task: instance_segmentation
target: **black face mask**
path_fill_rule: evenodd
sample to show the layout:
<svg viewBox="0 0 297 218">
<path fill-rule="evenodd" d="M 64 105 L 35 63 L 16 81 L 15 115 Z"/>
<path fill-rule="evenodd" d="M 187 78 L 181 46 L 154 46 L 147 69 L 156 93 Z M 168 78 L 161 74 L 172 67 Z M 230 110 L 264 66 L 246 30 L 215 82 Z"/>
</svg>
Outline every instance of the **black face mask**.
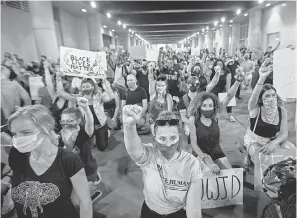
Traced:
<svg viewBox="0 0 297 218">
<path fill-rule="evenodd" d="M 211 118 L 213 116 L 214 110 L 214 109 L 206 111 L 201 109 L 200 110 L 202 115 L 206 118 Z"/>
<path fill-rule="evenodd" d="M 192 86 L 188 89 L 192 92 L 197 92 L 197 87 L 196 86 Z"/>
</svg>

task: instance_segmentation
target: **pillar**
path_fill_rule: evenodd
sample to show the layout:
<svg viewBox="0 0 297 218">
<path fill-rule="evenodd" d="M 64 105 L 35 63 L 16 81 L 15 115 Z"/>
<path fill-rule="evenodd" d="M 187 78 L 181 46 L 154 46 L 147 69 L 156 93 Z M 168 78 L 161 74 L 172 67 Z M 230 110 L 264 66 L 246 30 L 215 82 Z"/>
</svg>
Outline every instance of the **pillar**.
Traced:
<svg viewBox="0 0 297 218">
<path fill-rule="evenodd" d="M 251 10 L 249 14 L 249 19 L 248 38 L 248 48 L 251 49 L 261 47 L 261 33 L 262 15 L 262 10 Z"/>
<path fill-rule="evenodd" d="M 114 32 L 112 32 L 111 40 L 111 44 L 115 46 L 116 46 L 116 41 Z"/>
<path fill-rule="evenodd" d="M 103 43 L 102 26 L 101 22 L 100 15 L 96 13 L 91 13 L 91 14 L 87 16 L 87 21 L 89 37 L 90 45 L 90 49 L 93 50 L 103 50 L 104 46 Z"/>
<path fill-rule="evenodd" d="M 30 11 L 33 28 L 37 50 L 38 55 L 45 55 L 54 59 L 57 59 L 59 56 L 59 51 L 57 39 L 55 29 L 53 11 L 52 3 L 49 1 L 29 1 L 30 7 Z"/>
<path fill-rule="evenodd" d="M 205 43 L 207 48 L 209 52 L 212 52 L 213 50 L 213 46 L 214 48 L 213 43 L 213 31 L 209 30 L 205 35 Z"/>
<path fill-rule="evenodd" d="M 135 37 L 137 47 L 139 44 L 139 39 Z"/>
<path fill-rule="evenodd" d="M 229 25 L 227 25 L 225 24 L 222 28 L 222 49 L 225 49 L 226 53 L 230 54 L 229 53 L 228 50 L 229 52 Z"/>
<path fill-rule="evenodd" d="M 204 47 L 204 35 L 200 34 L 198 37 L 198 46 L 201 51 Z"/>
<path fill-rule="evenodd" d="M 124 50 L 128 52 L 130 52 L 130 35 L 128 31 L 127 30 L 124 34 Z"/>
<path fill-rule="evenodd" d="M 132 37 L 132 46 L 136 46 L 136 38 L 134 34 Z"/>
<path fill-rule="evenodd" d="M 191 42 L 191 47 L 194 48 L 195 48 L 195 37 L 192 37 Z"/>
<path fill-rule="evenodd" d="M 231 54 L 234 55 L 236 51 L 236 49 L 239 45 L 240 37 L 240 23 L 234 23 L 232 24 L 231 37 Z"/>
</svg>

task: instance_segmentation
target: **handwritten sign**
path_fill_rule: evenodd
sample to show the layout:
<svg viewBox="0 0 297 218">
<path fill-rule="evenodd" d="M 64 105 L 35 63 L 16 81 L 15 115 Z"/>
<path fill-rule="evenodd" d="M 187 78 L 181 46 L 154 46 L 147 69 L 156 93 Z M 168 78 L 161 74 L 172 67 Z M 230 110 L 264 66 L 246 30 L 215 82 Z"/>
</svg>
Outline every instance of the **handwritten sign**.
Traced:
<svg viewBox="0 0 297 218">
<path fill-rule="evenodd" d="M 155 49 L 147 49 L 146 56 L 146 60 L 148 61 L 152 61 L 157 62 L 159 54 L 159 50 Z"/>
<path fill-rule="evenodd" d="M 282 98 L 297 98 L 297 81 L 296 64 L 297 54 L 296 50 L 292 50 L 292 49 L 287 48 L 285 49 L 277 50 L 274 52 L 273 59 L 273 84 L 277 91 L 278 95 Z"/>
<path fill-rule="evenodd" d="M 100 74 L 104 73 L 107 69 L 106 52 L 95 52 L 65 47 L 61 46 L 60 49 L 60 64 L 61 68 L 65 71 L 65 75 L 80 77 L 96 78 Z"/>
<path fill-rule="evenodd" d="M 201 198 L 202 204 L 202 209 L 222 207 L 230 205 L 243 204 L 243 168 L 235 168 L 231 169 L 221 170 L 221 174 L 217 176 L 212 174 L 211 172 L 205 173 L 202 180 L 202 194 Z"/>
<path fill-rule="evenodd" d="M 29 77 L 29 88 L 32 101 L 33 100 L 37 100 L 38 98 L 38 90 L 43 87 L 45 86 L 42 80 L 42 77 L 40 76 L 36 76 L 38 77 Z"/>
<path fill-rule="evenodd" d="M 131 46 L 130 49 L 130 54 L 133 59 L 145 59 L 147 57 L 146 54 L 146 45 L 139 45 L 137 46 Z"/>
<path fill-rule="evenodd" d="M 220 102 L 224 102 L 222 101 L 226 98 L 227 94 L 228 93 L 218 93 L 218 95 Z M 236 106 L 236 100 L 234 96 L 230 101 L 228 105 L 226 106 L 233 106 L 231 107 Z"/>
<path fill-rule="evenodd" d="M 255 160 L 254 183 L 254 189 L 258 191 L 263 191 L 261 181 L 263 177 L 263 174 L 268 167 L 273 164 L 275 164 L 281 161 L 288 159 L 288 157 L 290 157 L 294 159 L 296 159 L 296 150 L 284 149 L 276 149 L 274 153 L 270 155 L 266 155 L 262 153 L 260 153 L 256 156 Z"/>
<path fill-rule="evenodd" d="M 197 48 L 192 47 L 191 50 L 191 55 L 194 56 L 199 56 L 200 54 L 200 50 L 201 49 Z"/>
</svg>

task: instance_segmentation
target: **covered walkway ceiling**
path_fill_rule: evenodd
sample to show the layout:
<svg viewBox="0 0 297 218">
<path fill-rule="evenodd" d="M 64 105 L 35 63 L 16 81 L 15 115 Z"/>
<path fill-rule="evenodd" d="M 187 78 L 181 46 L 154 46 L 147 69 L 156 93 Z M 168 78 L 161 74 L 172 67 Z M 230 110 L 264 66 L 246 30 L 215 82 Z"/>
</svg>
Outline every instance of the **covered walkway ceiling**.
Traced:
<svg viewBox="0 0 297 218">
<path fill-rule="evenodd" d="M 236 15 L 236 10 L 240 9 L 244 11 L 258 5 L 258 1 L 98 1 L 97 4 L 98 5 L 97 10 L 101 13 L 105 15 L 109 12 L 115 22 L 119 21 L 127 26 L 126 28 L 140 35 L 144 39 L 153 44 L 176 43 L 188 36 L 207 27 L 214 28 L 213 22 L 216 21 L 220 22 L 221 18 L 225 17 L 227 22 Z"/>
</svg>

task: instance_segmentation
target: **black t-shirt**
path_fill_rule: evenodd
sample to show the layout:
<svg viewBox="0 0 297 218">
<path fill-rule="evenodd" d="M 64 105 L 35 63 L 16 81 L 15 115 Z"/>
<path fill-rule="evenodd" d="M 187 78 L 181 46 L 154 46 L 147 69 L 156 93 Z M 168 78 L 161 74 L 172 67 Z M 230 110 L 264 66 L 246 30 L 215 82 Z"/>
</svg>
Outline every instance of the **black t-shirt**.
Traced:
<svg viewBox="0 0 297 218">
<path fill-rule="evenodd" d="M 225 67 L 224 74 L 222 75 L 220 75 L 218 83 L 216 85 L 211 92 L 216 95 L 218 95 L 218 93 L 221 93 L 226 92 L 225 85 L 226 87 L 227 79 L 227 75 L 232 73 L 226 68 Z M 215 73 L 214 74 L 214 69 L 213 72 L 211 76 L 211 80 L 213 78 Z"/>
<path fill-rule="evenodd" d="M 146 93 L 145 89 L 139 86 L 133 91 L 132 91 L 129 89 L 127 89 L 127 92 L 121 95 L 121 100 L 126 100 L 126 105 L 132 105 L 136 104 L 142 106 L 142 100 L 147 99 L 148 99 L 147 93 Z"/>
<path fill-rule="evenodd" d="M 145 74 L 141 72 L 143 71 L 137 71 L 136 77 L 138 81 L 139 85 L 140 86 L 145 89 L 145 90 L 147 93 L 148 96 L 149 94 L 149 83 L 148 76 L 148 72 Z"/>
<path fill-rule="evenodd" d="M 178 110 L 187 110 L 187 106 L 184 101 L 184 96 L 182 96 L 179 101 L 178 108 Z M 187 93 L 186 96 L 188 99 L 189 104 L 191 101 L 191 99 L 188 95 Z"/>
<path fill-rule="evenodd" d="M 71 202 L 71 195 L 73 187 L 70 178 L 73 176 L 83 168 L 83 164 L 78 155 L 59 147 L 58 150 L 57 155 L 53 163 L 45 173 L 39 176 L 34 171 L 31 167 L 29 161 L 29 155 L 20 153 L 14 148 L 11 149 L 9 157 L 9 164 L 13 171 L 12 184 L 12 198 L 15 204 L 18 216 L 18 218 L 43 218 L 64 217 L 79 218 L 79 214 Z"/>
<path fill-rule="evenodd" d="M 162 72 L 160 73 L 166 75 L 167 79 L 168 86 L 167 87 L 169 94 L 173 95 L 171 96 L 176 96 L 180 97 L 181 95 L 180 90 L 179 92 L 178 81 L 180 76 L 179 72 L 174 70 L 175 69 L 171 69 L 164 67 Z"/>
</svg>

